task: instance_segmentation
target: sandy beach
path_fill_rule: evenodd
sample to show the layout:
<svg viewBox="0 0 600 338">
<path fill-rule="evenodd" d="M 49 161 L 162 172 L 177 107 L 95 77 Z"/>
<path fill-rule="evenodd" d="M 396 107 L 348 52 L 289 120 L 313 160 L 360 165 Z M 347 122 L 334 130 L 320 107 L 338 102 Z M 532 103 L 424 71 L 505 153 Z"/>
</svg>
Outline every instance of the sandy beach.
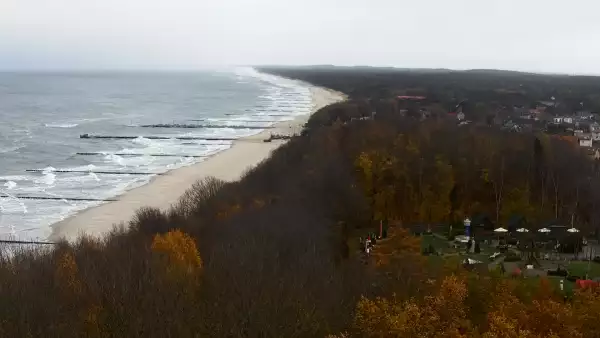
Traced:
<svg viewBox="0 0 600 338">
<path fill-rule="evenodd" d="M 243 172 L 269 157 L 272 151 L 286 142 L 282 140 L 269 142 L 262 142 L 272 134 L 292 134 L 300 132 L 310 115 L 303 115 L 291 121 L 287 121 L 276 124 L 273 129 L 265 130 L 259 134 L 237 140 L 233 143 L 232 147 L 216 154 L 196 164 L 170 171 L 163 175 L 157 176 L 148 184 L 128 191 L 117 197 L 117 201 L 105 203 L 99 206 L 84 210 L 60 222 L 53 224 L 50 240 L 57 240 L 62 238 L 72 241 L 81 235 L 101 236 L 109 232 L 115 224 L 126 223 L 133 218 L 137 209 L 145 206 L 158 208 L 164 210 L 168 209 L 194 182 L 210 176 L 227 181 L 234 181 L 239 179 Z M 312 106 L 311 114 L 325 106 L 345 99 L 343 94 L 327 89 L 311 86 Z"/>
</svg>

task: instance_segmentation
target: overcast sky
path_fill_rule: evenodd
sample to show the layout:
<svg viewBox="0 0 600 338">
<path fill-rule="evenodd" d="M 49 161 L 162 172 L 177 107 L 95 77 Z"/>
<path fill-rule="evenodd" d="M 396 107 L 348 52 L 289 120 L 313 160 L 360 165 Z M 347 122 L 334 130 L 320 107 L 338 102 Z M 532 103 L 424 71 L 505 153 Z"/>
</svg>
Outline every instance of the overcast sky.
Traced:
<svg viewBox="0 0 600 338">
<path fill-rule="evenodd" d="M 569 73 L 600 74 L 600 4 L 595 0 L 300 0 L 293 1 L 283 0 L 0 0 L 0 69 L 192 69 L 228 65 L 280 64 L 316 64 L 361 65 L 436 68 L 490 68 Z"/>
</svg>

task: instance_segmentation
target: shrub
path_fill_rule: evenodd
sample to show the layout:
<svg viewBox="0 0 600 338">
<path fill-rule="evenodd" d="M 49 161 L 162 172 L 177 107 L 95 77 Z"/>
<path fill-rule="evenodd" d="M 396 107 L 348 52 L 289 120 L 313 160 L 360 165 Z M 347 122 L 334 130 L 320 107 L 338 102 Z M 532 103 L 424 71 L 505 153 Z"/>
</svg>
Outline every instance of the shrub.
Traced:
<svg viewBox="0 0 600 338">
<path fill-rule="evenodd" d="M 504 260 L 506 262 L 516 262 L 521 261 L 521 257 L 518 255 L 512 252 L 509 252 L 506 256 Z"/>
<path fill-rule="evenodd" d="M 208 177 L 204 179 L 194 183 L 183 195 L 172 209 L 173 213 L 185 218 L 187 218 L 199 212 L 203 208 L 207 207 L 207 205 L 221 190 L 225 185 L 224 181 L 212 177 Z"/>
<path fill-rule="evenodd" d="M 131 229 L 140 233 L 150 235 L 158 233 L 163 233 L 167 232 L 172 229 L 168 216 L 156 208 L 144 207 L 138 210 L 130 224 Z"/>
</svg>

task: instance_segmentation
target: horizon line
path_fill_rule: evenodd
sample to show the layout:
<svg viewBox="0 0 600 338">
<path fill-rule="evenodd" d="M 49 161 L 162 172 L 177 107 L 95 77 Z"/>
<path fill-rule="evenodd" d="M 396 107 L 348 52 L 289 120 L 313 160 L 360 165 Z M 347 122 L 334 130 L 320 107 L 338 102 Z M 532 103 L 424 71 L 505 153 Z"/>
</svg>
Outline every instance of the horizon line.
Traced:
<svg viewBox="0 0 600 338">
<path fill-rule="evenodd" d="M 97 67 L 83 68 L 8 68 L 6 69 L 0 68 L 0 74 L 13 73 L 32 73 L 36 74 L 47 73 L 49 74 L 54 73 L 179 73 L 186 72 L 190 73 L 197 72 L 213 71 L 217 70 L 239 68 L 308 68 L 361 68 L 388 69 L 410 71 L 443 71 L 454 72 L 485 71 L 510 72 L 536 75 L 559 76 L 577 76 L 600 77 L 600 73 L 589 73 L 565 72 L 513 69 L 491 68 L 457 68 L 435 67 L 412 67 L 390 66 L 380 65 L 376 66 L 368 65 L 346 65 L 324 64 L 258 64 L 256 65 L 218 65 L 193 68 L 122 68 L 118 67 L 112 68 Z"/>
</svg>

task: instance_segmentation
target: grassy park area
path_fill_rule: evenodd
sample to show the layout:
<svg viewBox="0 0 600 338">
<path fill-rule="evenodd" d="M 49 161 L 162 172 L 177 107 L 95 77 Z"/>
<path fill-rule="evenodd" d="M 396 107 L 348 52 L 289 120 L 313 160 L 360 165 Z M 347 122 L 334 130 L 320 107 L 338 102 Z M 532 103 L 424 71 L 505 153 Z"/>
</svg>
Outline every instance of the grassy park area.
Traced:
<svg viewBox="0 0 600 338">
<path fill-rule="evenodd" d="M 584 277 L 587 273 L 589 278 L 596 278 L 600 277 L 600 264 L 592 261 L 591 262 L 585 261 L 574 261 L 567 264 L 567 269 L 570 275 L 580 276 Z"/>
<path fill-rule="evenodd" d="M 491 269 L 494 261 L 489 257 L 499 250 L 480 242 L 480 253 L 466 253 L 465 244 L 456 243 L 445 239 L 446 235 L 442 233 L 434 233 L 421 236 L 421 247 L 424 252 L 432 247 L 436 255 L 430 255 L 434 257 L 445 256 L 459 256 L 461 259 L 468 258 L 482 262 L 484 264 L 489 264 Z M 577 261 L 559 262 L 541 261 L 542 266 L 537 269 L 541 272 L 551 269 L 555 269 L 560 266 L 568 271 L 570 275 L 584 278 L 587 274 L 588 278 L 600 278 L 600 264 L 593 261 Z M 520 253 L 515 249 L 509 249 L 510 253 L 505 253 L 499 256 L 495 261 L 498 265 L 507 255 L 520 257 Z M 574 287 L 574 283 L 565 279 L 565 292 L 570 293 Z M 549 276 L 550 280 L 558 286 L 559 281 L 562 277 L 557 277 Z M 521 266 L 525 262 L 522 260 L 511 261 L 513 265 L 517 264 Z M 458 247 L 453 247 L 455 243 Z M 436 261 L 434 258 L 430 260 Z"/>
</svg>

